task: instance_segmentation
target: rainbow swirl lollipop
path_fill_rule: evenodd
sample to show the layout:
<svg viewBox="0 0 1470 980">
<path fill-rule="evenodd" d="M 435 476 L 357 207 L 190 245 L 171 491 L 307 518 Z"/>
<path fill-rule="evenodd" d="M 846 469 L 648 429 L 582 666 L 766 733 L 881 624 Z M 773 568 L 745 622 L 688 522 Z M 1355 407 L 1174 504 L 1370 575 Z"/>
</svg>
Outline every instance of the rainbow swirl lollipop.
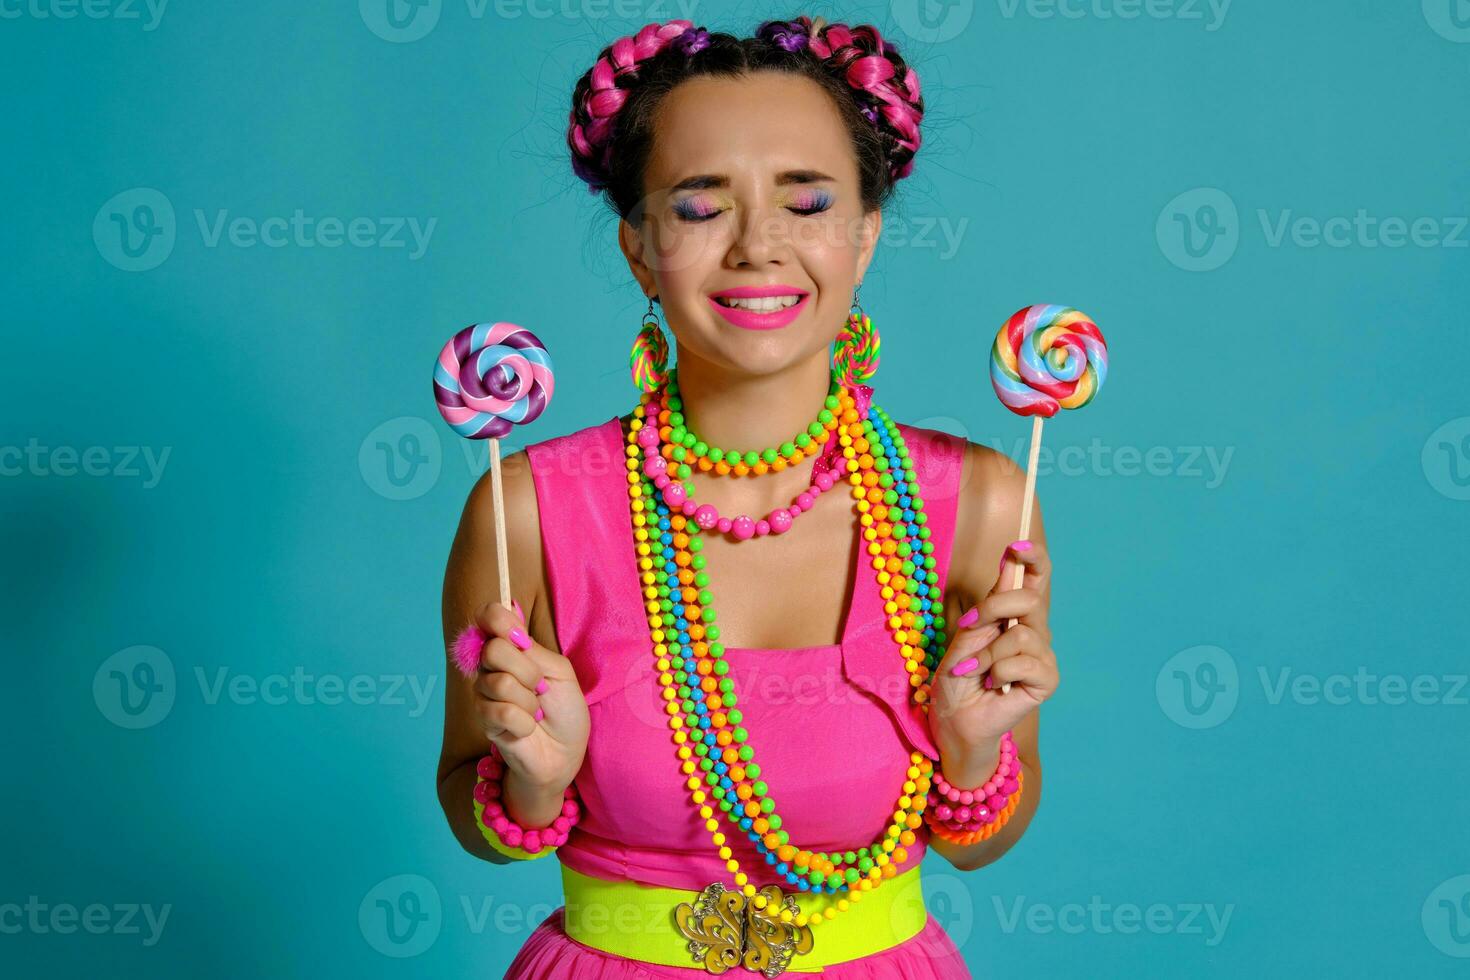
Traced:
<svg viewBox="0 0 1470 980">
<path fill-rule="evenodd" d="M 1017 311 L 1000 330 L 993 346 L 990 375 L 996 394 L 1007 408 L 1019 415 L 1053 417 L 1059 408 L 1076 409 L 1089 403 L 1101 387 L 1107 375 L 1108 358 L 1105 341 L 1097 326 L 1084 314 L 1074 309 L 1051 304 L 1038 304 Z"/>
<path fill-rule="evenodd" d="M 513 425 L 531 423 L 543 412 L 553 395 L 554 381 L 552 360 L 541 341 L 527 329 L 507 322 L 473 324 L 459 331 L 441 350 L 434 372 L 434 392 L 439 411 L 449 425 L 462 436 L 473 439 L 500 439 L 510 432 Z"/>
<path fill-rule="evenodd" d="M 870 380 L 877 370 L 881 348 L 879 334 L 873 329 L 870 318 L 866 315 L 853 312 L 844 324 L 834 342 L 832 361 L 835 371 L 845 386 L 852 387 Z"/>
</svg>

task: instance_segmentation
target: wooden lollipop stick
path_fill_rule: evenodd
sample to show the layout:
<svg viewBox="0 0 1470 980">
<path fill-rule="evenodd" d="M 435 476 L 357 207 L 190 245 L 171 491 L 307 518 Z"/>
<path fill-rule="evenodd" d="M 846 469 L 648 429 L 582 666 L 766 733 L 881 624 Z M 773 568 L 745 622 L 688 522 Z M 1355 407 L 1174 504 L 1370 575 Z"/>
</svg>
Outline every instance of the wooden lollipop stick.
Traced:
<svg viewBox="0 0 1470 980">
<path fill-rule="evenodd" d="M 1029 537 L 1032 512 L 1034 501 L 1036 478 L 1043 428 L 1043 417 L 1037 414 L 1033 419 L 1032 435 L 1027 467 L 1027 477 L 1024 490 L 1020 530 L 1017 540 L 1025 540 Z M 1010 588 L 1014 590 L 1022 587 L 1024 579 L 1024 565 L 1016 563 Z M 1001 694 L 1008 694 L 1011 686 L 1008 681 L 1001 686 Z M 1018 619 L 1012 618 L 1006 624 L 1007 629 L 1016 625 Z"/>
<path fill-rule="evenodd" d="M 500 439 L 492 437 L 489 441 L 489 451 L 495 531 L 497 564 L 500 587 L 500 601 L 507 609 L 512 608 L 512 601 L 509 574 L 508 554 L 506 544 L 505 521 L 501 472 Z"/>
</svg>

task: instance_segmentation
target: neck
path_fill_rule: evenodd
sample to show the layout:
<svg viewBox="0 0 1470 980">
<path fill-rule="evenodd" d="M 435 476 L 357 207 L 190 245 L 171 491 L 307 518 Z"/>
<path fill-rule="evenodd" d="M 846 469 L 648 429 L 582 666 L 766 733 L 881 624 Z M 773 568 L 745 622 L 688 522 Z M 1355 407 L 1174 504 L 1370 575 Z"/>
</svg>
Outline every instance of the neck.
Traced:
<svg viewBox="0 0 1470 980">
<path fill-rule="evenodd" d="M 688 427 L 712 448 L 744 451 L 777 448 L 813 423 L 824 406 L 830 383 L 831 366 L 828 351 L 776 373 L 755 376 L 735 373 L 676 350 L 676 365 L 683 412 Z M 700 497 L 733 500 L 736 495 L 750 506 L 781 506 L 807 487 L 812 475 L 813 459 L 806 459 L 779 473 L 769 473 L 756 480 L 700 480 Z M 721 486 L 734 482 L 742 485 L 738 488 Z"/>
</svg>

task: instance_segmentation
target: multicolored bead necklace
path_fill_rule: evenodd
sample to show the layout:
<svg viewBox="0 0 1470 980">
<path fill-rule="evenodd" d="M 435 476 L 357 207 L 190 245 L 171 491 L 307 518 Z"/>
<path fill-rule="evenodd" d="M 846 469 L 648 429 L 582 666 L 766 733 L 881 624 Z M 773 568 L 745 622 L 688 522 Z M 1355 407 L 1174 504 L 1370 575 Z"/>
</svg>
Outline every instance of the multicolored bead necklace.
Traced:
<svg viewBox="0 0 1470 980">
<path fill-rule="evenodd" d="M 677 403 L 662 389 L 645 394 L 634 415 L 626 446 L 630 502 L 638 562 L 663 698 L 686 787 L 737 887 L 760 909 L 765 903 L 729 848 L 721 819 L 748 836 L 765 859 L 788 883 L 803 891 L 847 894 L 818 917 L 783 907 L 780 918 L 801 928 L 831 918 L 898 871 L 922 821 L 935 764 L 922 754 L 912 752 L 891 823 L 877 843 L 842 853 L 813 852 L 791 843 L 749 743 L 711 602 L 703 552 L 702 523 L 667 502 L 652 480 L 659 469 L 648 462 L 674 460 L 678 449 L 692 449 Z M 946 634 L 932 545 L 911 461 L 895 423 L 874 404 L 861 416 L 854 393 L 837 384 L 837 410 L 807 455 L 816 454 L 836 430 L 863 534 L 884 603 L 886 622 L 902 655 L 915 701 L 928 709 L 928 680 L 945 646 Z"/>
</svg>

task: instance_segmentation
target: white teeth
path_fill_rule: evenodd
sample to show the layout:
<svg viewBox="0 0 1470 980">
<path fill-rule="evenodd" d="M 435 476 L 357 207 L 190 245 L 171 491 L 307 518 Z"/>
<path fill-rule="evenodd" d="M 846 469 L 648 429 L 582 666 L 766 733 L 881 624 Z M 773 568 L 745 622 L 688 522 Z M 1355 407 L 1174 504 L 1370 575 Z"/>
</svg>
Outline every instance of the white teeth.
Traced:
<svg viewBox="0 0 1470 980">
<path fill-rule="evenodd" d="M 746 298 L 718 297 L 717 302 L 728 307 L 738 308 L 760 313 L 770 313 L 796 305 L 802 298 L 797 295 Z"/>
</svg>

